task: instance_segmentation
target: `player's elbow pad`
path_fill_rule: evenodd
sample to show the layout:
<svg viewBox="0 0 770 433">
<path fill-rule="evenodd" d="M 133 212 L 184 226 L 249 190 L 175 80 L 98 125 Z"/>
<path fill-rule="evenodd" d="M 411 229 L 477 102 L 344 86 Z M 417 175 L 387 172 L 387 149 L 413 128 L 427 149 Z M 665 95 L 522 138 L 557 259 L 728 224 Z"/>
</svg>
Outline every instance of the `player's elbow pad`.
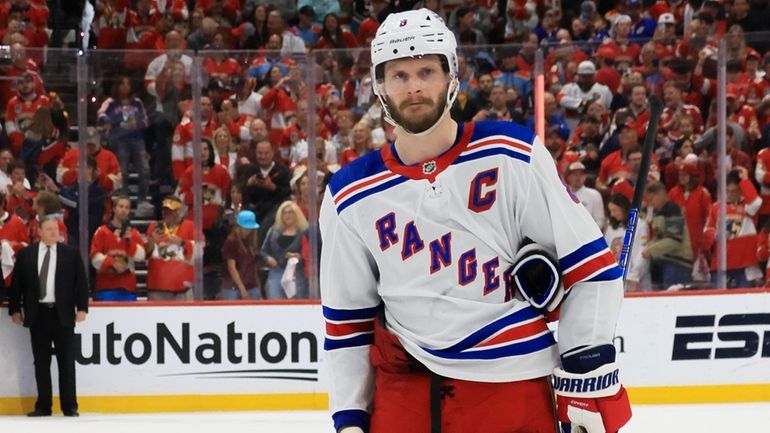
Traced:
<svg viewBox="0 0 770 433">
<path fill-rule="evenodd" d="M 553 311 L 560 305 L 565 293 L 557 260 L 540 246 L 534 243 L 530 243 L 521 247 L 514 258 L 514 268 L 512 274 L 513 283 L 525 299 L 535 308 L 549 312 Z"/>
</svg>

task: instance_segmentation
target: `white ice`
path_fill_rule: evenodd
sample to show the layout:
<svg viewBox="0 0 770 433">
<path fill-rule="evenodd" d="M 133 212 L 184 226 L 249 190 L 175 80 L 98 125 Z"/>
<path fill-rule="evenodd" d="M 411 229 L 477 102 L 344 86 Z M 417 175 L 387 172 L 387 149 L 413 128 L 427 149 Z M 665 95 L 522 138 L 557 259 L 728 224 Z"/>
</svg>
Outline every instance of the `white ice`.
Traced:
<svg viewBox="0 0 770 433">
<path fill-rule="evenodd" d="M 293 411 L 289 412 L 240 412 L 184 413 L 126 415 L 81 413 L 79 418 L 64 418 L 60 416 L 38 419 L 15 416 L 0 417 L 0 432 L 48 433 L 143 433 L 166 432 L 199 433 L 334 433 L 328 413 L 323 411 Z M 635 406 L 633 419 L 620 433 L 750 433 L 770 430 L 770 403 L 747 404 L 679 405 L 663 406 L 659 405 Z"/>
</svg>

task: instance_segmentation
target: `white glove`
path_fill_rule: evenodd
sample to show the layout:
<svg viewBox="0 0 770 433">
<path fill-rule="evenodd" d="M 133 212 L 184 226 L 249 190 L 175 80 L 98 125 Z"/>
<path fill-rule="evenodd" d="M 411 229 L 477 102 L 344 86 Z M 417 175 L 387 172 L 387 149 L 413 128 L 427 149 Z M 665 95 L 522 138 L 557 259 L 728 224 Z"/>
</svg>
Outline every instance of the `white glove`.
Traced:
<svg viewBox="0 0 770 433">
<path fill-rule="evenodd" d="M 350 426 L 342 429 L 339 433 L 364 433 L 362 429 L 356 426 Z"/>
</svg>

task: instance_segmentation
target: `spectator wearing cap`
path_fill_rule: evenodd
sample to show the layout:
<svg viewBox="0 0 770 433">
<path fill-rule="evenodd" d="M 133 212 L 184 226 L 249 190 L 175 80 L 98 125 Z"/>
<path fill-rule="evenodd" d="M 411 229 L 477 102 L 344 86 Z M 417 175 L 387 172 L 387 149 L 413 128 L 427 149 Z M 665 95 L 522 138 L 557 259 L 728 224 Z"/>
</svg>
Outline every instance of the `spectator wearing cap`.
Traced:
<svg viewBox="0 0 770 433">
<path fill-rule="evenodd" d="M 696 154 L 690 154 L 679 161 L 677 185 L 668 191 L 669 200 L 680 207 L 683 211 L 690 237 L 693 257 L 697 258 L 704 253 L 703 242 L 703 231 L 713 203 L 711 195 L 701 184 L 699 180 L 699 162 Z"/>
<path fill-rule="evenodd" d="M 51 101 L 47 95 L 38 93 L 37 85 L 35 81 L 36 74 L 32 71 L 25 71 L 19 76 L 16 87 L 18 95 L 12 97 L 6 105 L 5 118 L 5 131 L 15 155 L 19 156 L 21 152 L 25 134 L 31 122 L 33 117 L 40 107 L 51 108 Z"/>
<path fill-rule="evenodd" d="M 652 291 L 652 284 L 650 272 L 650 260 L 643 258 L 641 253 L 649 241 L 649 225 L 645 219 L 638 218 L 634 236 L 632 254 L 628 259 L 625 284 L 625 292 Z M 631 208 L 631 200 L 620 194 L 612 194 L 608 201 L 608 222 L 604 232 L 604 237 L 615 258 L 619 261 L 622 253 L 628 220 Z"/>
<path fill-rule="evenodd" d="M 660 62 L 664 63 L 676 57 L 677 38 L 676 29 L 677 22 L 673 13 L 668 12 L 662 14 L 658 17 L 656 33 L 653 39 L 655 46 L 658 59 Z"/>
<path fill-rule="evenodd" d="M 603 230 L 605 226 L 605 211 L 603 199 L 600 193 L 595 189 L 585 185 L 587 177 L 585 165 L 578 161 L 570 164 L 567 169 L 565 179 L 573 194 L 580 199 L 580 202 L 584 205 L 595 221 L 599 228 Z"/>
<path fill-rule="evenodd" d="M 267 22 L 267 26 L 268 34 L 272 36 L 276 34 L 281 36 L 282 40 L 281 50 L 281 54 L 287 56 L 293 54 L 302 54 L 306 52 L 305 43 L 303 39 L 286 29 L 285 21 L 280 11 L 274 10 L 268 13 Z"/>
<path fill-rule="evenodd" d="M 651 39 L 654 35 L 655 29 L 657 24 L 655 20 L 644 15 L 642 0 L 627 0 L 626 3 L 627 15 L 631 18 L 632 28 L 630 35 L 630 39 Z"/>
<path fill-rule="evenodd" d="M 598 68 L 594 77 L 597 83 L 605 85 L 613 94 L 613 104 L 618 104 L 618 95 L 621 89 L 621 83 L 622 77 L 616 66 L 614 55 L 611 48 L 603 44 L 594 54 L 594 58 L 597 63 Z M 618 66 L 626 71 L 628 63 Z"/>
<path fill-rule="evenodd" d="M 663 183 L 656 181 L 648 184 L 645 189 L 645 200 L 653 208 L 653 215 L 646 218 L 651 220 L 651 235 L 649 243 L 642 250 L 642 258 L 651 259 L 653 266 L 658 267 L 661 275 L 661 287 L 665 291 L 673 286 L 688 284 L 691 280 L 691 274 L 693 263 L 692 251 L 690 239 L 684 216 L 680 207 L 668 199 L 667 191 Z"/>
<path fill-rule="evenodd" d="M 248 21 L 245 21 L 230 30 L 230 33 L 233 39 L 233 48 L 236 50 L 248 50 L 249 48 L 248 44 L 250 39 L 255 33 L 255 29 L 254 24 Z"/>
<path fill-rule="evenodd" d="M 638 172 L 641 164 L 642 154 L 642 147 L 637 145 L 628 150 L 626 160 L 626 170 L 621 171 L 615 178 L 610 181 L 611 186 L 610 190 L 611 194 L 620 194 L 624 196 L 630 201 L 633 199 L 634 192 L 638 179 Z M 652 180 L 656 180 L 654 177 Z"/>
<path fill-rule="evenodd" d="M 215 112 L 219 112 L 221 109 L 221 105 L 226 95 L 227 88 L 221 78 L 210 78 L 206 87 L 204 95 L 208 96 L 211 101 L 212 107 Z"/>
<path fill-rule="evenodd" d="M 762 56 L 757 51 L 752 48 L 746 48 L 745 71 L 743 77 L 746 83 L 745 93 L 746 99 L 746 103 L 754 107 L 758 105 L 764 96 L 766 91 L 770 93 L 767 80 L 765 80 L 766 75 L 760 72 L 760 68 L 762 60 Z"/>
<path fill-rule="evenodd" d="M 639 57 L 640 51 L 640 46 L 635 41 L 630 39 L 632 21 L 630 16 L 622 14 L 615 16 L 610 33 L 611 37 L 606 40 L 603 46 L 609 48 L 605 57 L 614 59 L 616 64 L 633 65 Z"/>
<path fill-rule="evenodd" d="M 298 23 L 290 28 L 291 32 L 303 39 L 307 48 L 311 49 L 314 48 L 317 42 L 321 31 L 321 27 L 318 23 L 314 22 L 315 16 L 315 10 L 311 4 L 307 4 L 299 8 L 298 13 Z"/>
<path fill-rule="evenodd" d="M 565 108 L 568 121 L 573 118 L 573 123 L 580 113 L 585 111 L 589 103 L 597 100 L 602 102 L 605 107 L 610 107 L 613 98 L 612 93 L 607 86 L 595 82 L 596 66 L 589 60 L 585 60 L 579 64 L 575 81 L 567 84 L 561 90 L 557 98 L 561 107 Z"/>
<path fill-rule="evenodd" d="M 223 300 L 254 299 L 264 299 L 265 295 L 259 277 L 259 271 L 265 264 L 260 249 L 260 242 L 258 234 L 259 224 L 254 213 L 248 210 L 238 212 L 236 222 L 227 238 L 222 245 L 222 256 L 226 265 L 221 288 L 216 299 Z"/>
<path fill-rule="evenodd" d="M 175 196 L 166 196 L 162 202 L 162 219 L 149 225 L 147 229 L 144 247 L 147 254 L 148 267 L 147 272 L 148 301 L 185 301 L 193 299 L 192 288 L 194 273 L 192 261 L 194 248 L 194 226 L 191 220 L 184 219 L 184 208 L 180 199 Z"/>
<path fill-rule="evenodd" d="M 149 173 L 145 142 L 144 138 L 148 122 L 142 101 L 134 95 L 132 82 L 128 76 L 120 76 L 113 84 L 111 96 L 103 102 L 97 113 L 99 121 L 108 134 L 107 140 L 109 147 L 113 149 L 120 164 L 120 172 L 128 174 L 130 166 L 138 174 L 137 207 L 137 215 L 146 216 L 154 212 L 154 208 L 147 200 L 148 193 Z M 123 193 L 127 193 L 127 189 L 123 189 Z"/>
<path fill-rule="evenodd" d="M 596 185 L 597 189 L 606 191 L 613 182 L 626 178 L 632 170 L 628 167 L 630 152 L 639 145 L 639 140 L 635 130 L 630 123 L 621 123 L 617 128 L 617 137 L 620 149 L 611 153 L 602 160 Z M 653 165 L 657 165 L 657 161 L 651 162 L 651 170 Z"/>
<path fill-rule="evenodd" d="M 762 199 L 757 192 L 749 175 L 749 171 L 744 167 L 737 167 L 728 173 L 726 181 L 725 198 L 717 197 L 717 201 L 712 205 L 704 232 L 704 247 L 712 249 L 712 259 L 711 263 L 712 277 L 712 284 L 716 283 L 716 272 L 719 261 L 719 253 L 716 247 L 717 227 L 720 205 L 719 201 L 725 200 L 727 208 L 725 226 L 720 232 L 724 233 L 727 238 L 726 261 L 727 284 L 728 288 L 739 288 L 756 287 L 756 280 L 762 279 L 762 273 L 759 269 L 757 257 L 757 231 L 754 222 L 758 211 L 762 203 Z"/>
</svg>

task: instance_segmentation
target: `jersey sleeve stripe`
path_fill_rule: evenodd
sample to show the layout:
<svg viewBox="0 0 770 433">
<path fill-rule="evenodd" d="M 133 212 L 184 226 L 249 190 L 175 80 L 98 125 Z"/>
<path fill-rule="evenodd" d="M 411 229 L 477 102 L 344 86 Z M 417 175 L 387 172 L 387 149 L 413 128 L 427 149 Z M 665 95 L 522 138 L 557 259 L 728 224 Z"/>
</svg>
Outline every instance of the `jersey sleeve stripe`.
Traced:
<svg viewBox="0 0 770 433">
<path fill-rule="evenodd" d="M 451 359 L 463 359 L 468 360 L 472 359 L 483 360 L 489 360 L 515 356 L 520 356 L 534 353 L 545 349 L 555 344 L 555 340 L 551 332 L 544 332 L 540 336 L 523 341 L 518 341 L 514 343 L 489 349 L 458 352 L 452 352 L 444 350 L 435 350 L 423 348 L 427 353 L 440 358 Z"/>
<path fill-rule="evenodd" d="M 335 309 L 324 305 L 322 308 L 324 318 L 328 321 L 336 322 L 349 321 L 358 321 L 371 320 L 375 317 L 382 307 L 380 304 L 379 306 L 357 309 Z"/>
<path fill-rule="evenodd" d="M 576 283 L 580 281 L 587 280 L 597 281 L 594 276 L 602 275 L 606 277 L 610 277 L 617 274 L 617 271 L 609 272 L 615 268 L 619 269 L 614 255 L 608 250 L 600 254 L 572 269 L 563 275 L 564 286 L 567 291 L 570 288 Z"/>
<path fill-rule="evenodd" d="M 508 146 L 524 152 L 528 154 L 532 152 L 532 145 L 523 141 L 500 135 L 496 135 L 494 136 L 489 136 L 479 140 L 470 143 L 463 153 L 467 153 L 483 147 L 498 146 Z"/>
<path fill-rule="evenodd" d="M 324 350 L 329 351 L 341 349 L 365 346 L 372 345 L 374 340 L 374 334 L 372 333 L 359 334 L 349 338 L 341 339 L 337 339 L 325 338 L 324 345 Z"/>
<path fill-rule="evenodd" d="M 535 309 L 529 306 L 525 307 L 507 316 L 501 318 L 481 328 L 454 345 L 439 351 L 454 352 L 459 352 L 473 347 L 499 333 L 500 331 L 510 327 L 535 318 L 540 315 Z"/>
<path fill-rule="evenodd" d="M 606 241 L 602 236 L 590 242 L 585 244 L 576 250 L 565 256 L 559 259 L 559 264 L 562 270 L 565 272 L 576 265 L 590 257 L 596 255 L 604 250 L 609 250 Z"/>
<path fill-rule="evenodd" d="M 332 337 L 339 337 L 362 333 L 373 332 L 374 328 L 374 319 L 370 320 L 350 323 L 340 323 L 326 322 L 326 335 Z"/>
</svg>

